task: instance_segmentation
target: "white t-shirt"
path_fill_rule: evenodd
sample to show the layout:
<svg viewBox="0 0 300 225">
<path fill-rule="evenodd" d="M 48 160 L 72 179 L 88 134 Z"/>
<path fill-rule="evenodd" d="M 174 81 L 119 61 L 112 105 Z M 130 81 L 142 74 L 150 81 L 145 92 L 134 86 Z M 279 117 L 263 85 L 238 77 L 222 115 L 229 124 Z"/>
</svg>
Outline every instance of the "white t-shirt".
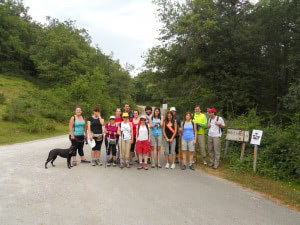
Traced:
<svg viewBox="0 0 300 225">
<path fill-rule="evenodd" d="M 138 134 L 137 140 L 139 141 L 143 141 L 148 140 L 148 130 L 146 126 L 140 125 L 139 131 L 138 132 L 137 130 Z M 138 127 L 137 128 L 138 130 Z"/>
<path fill-rule="evenodd" d="M 218 117 L 218 122 L 220 122 L 224 127 L 225 125 L 224 121 L 222 117 L 216 116 L 214 119 L 210 118 L 208 120 L 208 125 L 210 122 L 211 126 L 212 127 L 210 127 L 208 132 L 208 136 L 213 137 L 220 137 L 222 136 L 222 132 L 221 128 L 217 125 L 215 124 L 217 120 Z"/>
<path fill-rule="evenodd" d="M 131 129 L 129 121 L 128 123 L 126 123 L 122 122 L 121 125 L 121 133 L 122 131 L 121 139 L 126 140 L 130 140 L 131 138 Z"/>
</svg>

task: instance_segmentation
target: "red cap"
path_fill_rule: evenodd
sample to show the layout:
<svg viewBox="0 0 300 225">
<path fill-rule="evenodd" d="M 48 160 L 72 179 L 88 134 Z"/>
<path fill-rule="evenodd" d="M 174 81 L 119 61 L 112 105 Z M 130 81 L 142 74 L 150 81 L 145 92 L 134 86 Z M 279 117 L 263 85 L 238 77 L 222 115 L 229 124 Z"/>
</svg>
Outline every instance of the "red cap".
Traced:
<svg viewBox="0 0 300 225">
<path fill-rule="evenodd" d="M 210 108 L 208 111 L 208 112 L 215 113 L 217 112 L 215 108 Z"/>
</svg>

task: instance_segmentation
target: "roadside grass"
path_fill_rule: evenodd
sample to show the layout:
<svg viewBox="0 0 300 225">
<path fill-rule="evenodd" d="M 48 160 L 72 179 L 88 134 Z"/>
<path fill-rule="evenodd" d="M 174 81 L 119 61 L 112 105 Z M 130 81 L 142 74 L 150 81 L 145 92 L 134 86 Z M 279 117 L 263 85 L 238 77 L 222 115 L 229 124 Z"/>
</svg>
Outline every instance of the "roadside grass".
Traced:
<svg viewBox="0 0 300 225">
<path fill-rule="evenodd" d="M 241 173 L 243 172 L 236 172 L 229 169 L 221 161 L 219 169 L 215 170 L 202 164 L 198 163 L 196 167 L 206 172 L 206 173 L 220 177 L 236 183 L 240 185 L 244 188 L 250 189 L 258 192 L 262 194 L 267 198 L 273 201 L 284 205 L 295 210 L 300 211 L 300 184 L 286 181 L 281 181 L 272 179 L 267 177 L 263 177 L 253 173 L 249 172 Z M 202 162 L 201 159 L 198 159 L 198 162 Z"/>
<path fill-rule="evenodd" d="M 0 145 L 12 144 L 17 143 L 35 140 L 40 139 L 57 136 L 59 135 L 63 135 L 68 133 L 68 126 L 63 124 L 56 123 L 55 126 L 55 130 L 51 132 L 43 133 L 30 133 L 25 131 L 24 128 L 25 124 L 21 123 L 8 122 L 6 121 L 0 120 Z"/>
</svg>

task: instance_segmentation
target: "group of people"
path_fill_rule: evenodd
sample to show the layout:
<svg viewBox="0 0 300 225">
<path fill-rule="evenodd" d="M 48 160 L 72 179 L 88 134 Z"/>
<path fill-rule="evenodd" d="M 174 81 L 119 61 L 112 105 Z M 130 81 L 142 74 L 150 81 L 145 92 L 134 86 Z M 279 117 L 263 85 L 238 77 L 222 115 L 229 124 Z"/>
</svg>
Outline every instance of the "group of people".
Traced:
<svg viewBox="0 0 300 225">
<path fill-rule="evenodd" d="M 196 104 L 194 113 L 186 112 L 182 123 L 176 113 L 176 107 L 171 107 L 164 117 L 161 112 L 161 108 L 157 107 L 152 111 L 152 107 L 146 106 L 144 115 L 140 115 L 139 110 L 131 110 L 129 104 L 125 104 L 123 111 L 118 107 L 115 111 L 115 115 L 110 116 L 107 124 L 101 116 L 101 111 L 99 107 L 95 107 L 91 116 L 86 119 L 82 116 L 82 109 L 76 106 L 75 115 L 70 118 L 69 124 L 70 140 L 72 144 L 77 149 L 72 157 L 72 165 L 76 167 L 77 163 L 76 158 L 77 150 L 81 158 L 81 163 L 90 163 L 94 166 L 103 164 L 100 160 L 101 147 L 104 140 L 106 151 L 105 165 L 115 167 L 119 165 L 121 169 L 125 167 L 129 168 L 133 165 L 135 154 L 137 157 L 138 169 L 143 169 L 148 170 L 148 166 L 162 168 L 160 156 L 161 156 L 161 148 L 164 144 L 165 168 L 175 169 L 177 163 L 179 163 L 179 145 L 181 146 L 182 156 L 182 170 L 187 169 L 187 151 L 189 151 L 189 169 L 195 170 L 193 165 L 196 161 L 196 150 L 198 145 L 202 156 L 203 164 L 207 166 L 205 138 L 206 131 L 208 128 L 208 150 L 210 157 L 210 166 L 217 169 L 219 165 L 220 154 L 221 150 L 221 139 L 222 131 L 225 126 L 223 118 L 216 115 L 216 108 L 211 108 L 207 110 L 207 115 L 201 112 L 200 106 Z M 83 149 L 85 141 L 90 141 L 94 142 L 91 153 L 91 162 L 85 158 Z"/>
</svg>

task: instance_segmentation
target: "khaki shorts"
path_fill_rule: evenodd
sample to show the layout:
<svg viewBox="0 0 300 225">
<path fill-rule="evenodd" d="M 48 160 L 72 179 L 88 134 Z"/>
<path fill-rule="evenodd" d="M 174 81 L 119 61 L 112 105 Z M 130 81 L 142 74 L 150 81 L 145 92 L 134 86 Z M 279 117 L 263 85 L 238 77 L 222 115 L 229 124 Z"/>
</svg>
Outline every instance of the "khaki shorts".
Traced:
<svg viewBox="0 0 300 225">
<path fill-rule="evenodd" d="M 187 151 L 187 150 L 191 152 L 194 152 L 195 151 L 194 140 L 182 140 L 182 151 Z"/>
<path fill-rule="evenodd" d="M 158 147 L 161 147 L 162 143 L 162 136 L 151 136 L 151 144 L 150 142 L 151 146 L 155 146 L 158 145 Z"/>
</svg>

